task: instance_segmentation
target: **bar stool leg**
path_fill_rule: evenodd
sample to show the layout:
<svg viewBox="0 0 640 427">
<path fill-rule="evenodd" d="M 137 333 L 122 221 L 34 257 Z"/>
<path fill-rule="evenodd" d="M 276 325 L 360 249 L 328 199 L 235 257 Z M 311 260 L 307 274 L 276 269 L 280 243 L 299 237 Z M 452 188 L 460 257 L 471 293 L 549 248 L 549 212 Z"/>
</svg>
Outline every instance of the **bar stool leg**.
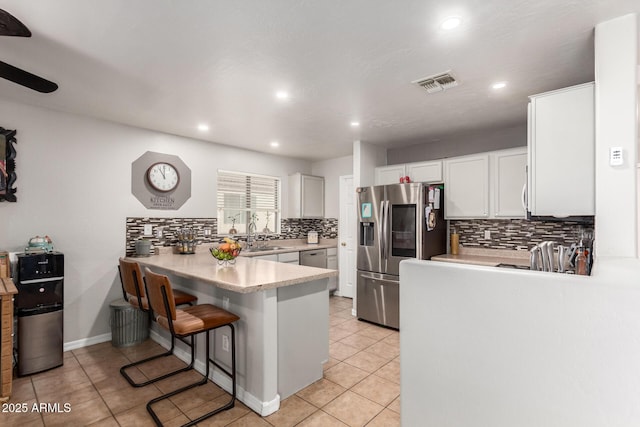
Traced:
<svg viewBox="0 0 640 427">
<path fill-rule="evenodd" d="M 190 343 L 186 343 L 191 349 L 191 355 L 190 362 L 186 367 L 175 370 L 143 382 L 135 382 L 125 370 L 159 358 L 173 355 L 173 353 L 175 346 L 175 338 L 172 334 L 171 341 L 171 348 L 165 352 L 125 365 L 120 368 L 120 373 L 129 383 L 132 387 L 142 387 L 162 380 L 177 374 L 193 369 L 195 358 L 195 349 L 193 336 L 190 337 Z"/>
<path fill-rule="evenodd" d="M 210 333 L 218 328 L 213 329 L 206 331 L 206 358 L 207 362 L 205 370 L 205 374 L 201 381 L 188 385 L 160 396 L 149 401 L 146 406 L 147 410 L 153 419 L 157 426 L 162 427 L 163 426 L 152 407 L 153 404 L 176 395 L 192 388 L 206 384 L 208 381 L 210 370 L 210 362 L 231 378 L 232 382 L 232 396 L 229 402 L 224 405 L 193 420 L 188 423 L 182 425 L 181 427 L 185 427 L 192 426 L 223 411 L 231 409 L 235 406 L 236 394 L 236 359 L 235 336 L 235 330 L 234 325 L 230 323 L 219 327 L 228 326 L 231 330 L 231 343 L 232 365 L 232 372 L 230 372 L 213 360 L 210 356 Z"/>
</svg>

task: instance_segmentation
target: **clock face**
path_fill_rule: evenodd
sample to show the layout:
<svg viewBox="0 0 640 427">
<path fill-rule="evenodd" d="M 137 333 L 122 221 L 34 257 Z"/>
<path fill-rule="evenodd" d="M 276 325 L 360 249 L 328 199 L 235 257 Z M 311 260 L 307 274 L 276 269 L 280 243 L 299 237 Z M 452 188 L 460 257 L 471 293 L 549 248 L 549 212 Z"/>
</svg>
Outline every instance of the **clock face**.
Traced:
<svg viewBox="0 0 640 427">
<path fill-rule="evenodd" d="M 162 192 L 167 192 L 175 189 L 179 182 L 179 175 L 177 169 L 171 164 L 163 162 L 152 164 L 147 171 L 147 179 L 150 185 L 156 190 Z"/>
</svg>

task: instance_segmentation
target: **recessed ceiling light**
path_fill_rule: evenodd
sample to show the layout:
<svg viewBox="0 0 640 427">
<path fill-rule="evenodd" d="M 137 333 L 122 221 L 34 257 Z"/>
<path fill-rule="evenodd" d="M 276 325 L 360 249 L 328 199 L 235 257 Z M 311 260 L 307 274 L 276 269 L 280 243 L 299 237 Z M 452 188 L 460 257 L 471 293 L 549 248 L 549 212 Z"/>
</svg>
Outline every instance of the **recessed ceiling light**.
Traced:
<svg viewBox="0 0 640 427">
<path fill-rule="evenodd" d="M 360 123 L 356 121 L 352 121 L 350 124 L 351 127 L 359 127 L 360 125 Z"/>
<path fill-rule="evenodd" d="M 440 28 L 444 30 L 451 30 L 456 28 L 461 24 L 462 20 L 460 17 L 450 17 L 446 19 L 441 23 Z"/>
<path fill-rule="evenodd" d="M 497 82 L 491 85 L 492 89 L 496 90 L 501 89 L 506 87 L 506 82 Z"/>
<path fill-rule="evenodd" d="M 280 143 L 276 141 L 272 141 L 271 143 L 270 141 L 270 146 L 274 148 L 275 148 L 279 147 Z"/>
<path fill-rule="evenodd" d="M 205 124 L 199 124 L 197 127 L 198 130 L 204 132 L 208 131 L 209 130 L 209 126 Z"/>
<path fill-rule="evenodd" d="M 288 98 L 289 96 L 288 92 L 284 91 L 277 91 L 275 95 L 276 97 L 277 98 L 283 100 Z"/>
</svg>

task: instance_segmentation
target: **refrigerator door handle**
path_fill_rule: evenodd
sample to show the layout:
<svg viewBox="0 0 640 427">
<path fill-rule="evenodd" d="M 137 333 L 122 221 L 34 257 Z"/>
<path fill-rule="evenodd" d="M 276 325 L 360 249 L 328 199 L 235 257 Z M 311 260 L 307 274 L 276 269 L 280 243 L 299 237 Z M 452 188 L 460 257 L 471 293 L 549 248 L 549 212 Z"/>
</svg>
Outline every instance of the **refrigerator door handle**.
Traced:
<svg viewBox="0 0 640 427">
<path fill-rule="evenodd" d="M 380 248 L 380 253 L 381 263 L 384 259 L 385 249 L 385 241 L 384 234 L 386 229 L 385 224 L 386 218 L 385 220 L 384 207 L 384 201 L 380 201 L 380 217 L 378 225 L 378 229 Z"/>
<path fill-rule="evenodd" d="M 387 270 L 387 263 L 389 256 L 389 249 L 390 245 L 389 236 L 389 232 L 388 228 L 390 227 L 389 220 L 390 222 L 389 202 L 387 199 L 385 202 L 385 216 L 384 228 L 385 251 L 384 255 L 385 263 L 385 273 Z"/>
<path fill-rule="evenodd" d="M 383 282 L 396 283 L 398 285 L 399 281 L 396 276 L 386 275 L 377 273 L 365 272 L 358 272 L 361 277 L 364 278 L 376 280 Z"/>
</svg>

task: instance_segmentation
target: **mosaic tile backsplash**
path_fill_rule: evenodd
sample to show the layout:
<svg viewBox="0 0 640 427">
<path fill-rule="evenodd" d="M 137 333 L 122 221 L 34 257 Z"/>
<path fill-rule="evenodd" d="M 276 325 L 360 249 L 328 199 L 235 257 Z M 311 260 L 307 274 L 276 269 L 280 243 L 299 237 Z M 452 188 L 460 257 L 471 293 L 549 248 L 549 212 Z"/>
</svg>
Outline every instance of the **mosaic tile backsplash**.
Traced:
<svg viewBox="0 0 640 427">
<path fill-rule="evenodd" d="M 569 245 L 573 243 L 577 243 L 583 230 L 588 229 L 593 230 L 594 224 L 564 221 L 560 222 L 552 221 L 534 221 L 523 219 L 519 220 L 450 220 L 450 232 L 456 231 L 459 235 L 459 241 L 463 246 L 496 249 L 530 250 L 534 245 L 546 240 L 551 240 L 562 245 Z M 485 230 L 490 230 L 491 239 L 484 239 Z"/>
<path fill-rule="evenodd" d="M 135 241 L 144 235 L 144 226 L 149 223 L 153 228 L 153 236 L 147 236 L 154 247 L 161 246 L 175 246 L 177 242 L 177 234 L 180 229 L 187 227 L 194 230 L 197 245 L 219 241 L 221 236 L 226 236 L 226 234 L 218 235 L 217 224 L 217 218 L 164 218 L 142 217 L 127 217 L 126 222 L 126 252 L 127 256 L 135 254 Z M 329 239 L 337 239 L 338 231 L 338 220 L 334 218 L 327 218 L 323 219 L 281 219 L 281 233 L 267 236 L 267 240 L 280 239 L 305 239 L 308 232 L 313 230 L 318 232 L 320 238 Z M 162 230 L 162 235 L 158 237 L 158 229 Z"/>
</svg>

